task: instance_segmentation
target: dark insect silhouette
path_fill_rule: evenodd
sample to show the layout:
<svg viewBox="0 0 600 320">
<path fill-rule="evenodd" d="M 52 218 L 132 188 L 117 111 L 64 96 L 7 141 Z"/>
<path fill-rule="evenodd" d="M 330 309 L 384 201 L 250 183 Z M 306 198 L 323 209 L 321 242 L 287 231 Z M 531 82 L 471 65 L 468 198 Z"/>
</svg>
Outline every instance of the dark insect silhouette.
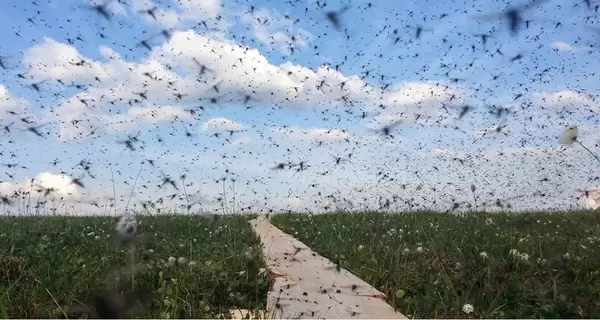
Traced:
<svg viewBox="0 0 600 320">
<path fill-rule="evenodd" d="M 489 19 L 493 19 L 502 18 L 506 19 L 509 25 L 509 28 L 512 34 L 516 35 L 519 27 L 523 21 L 522 18 L 522 13 L 525 11 L 549 1 L 550 0 L 533 0 L 525 4 L 508 8 L 503 12 L 499 14 L 492 14 L 488 15 L 480 16 L 480 18 Z"/>
<path fill-rule="evenodd" d="M 138 13 L 143 13 L 147 14 L 152 17 L 156 22 L 157 19 L 155 13 L 155 11 L 159 8 L 155 6 L 149 9 L 143 10 L 138 11 Z"/>
<path fill-rule="evenodd" d="M 92 9 L 98 14 L 105 18 L 106 20 L 110 20 L 111 19 L 110 14 L 107 7 L 113 0 L 106 0 L 104 3 L 95 5 L 87 5 Z"/>
<path fill-rule="evenodd" d="M 6 57 L 4 56 L 0 56 L 0 68 L 5 69 L 7 69 L 6 63 L 5 61 Z"/>
<path fill-rule="evenodd" d="M 37 136 L 42 138 L 46 138 L 45 137 L 39 130 L 39 129 L 44 126 L 43 124 L 41 125 L 28 127 L 26 130 L 33 133 Z"/>
<path fill-rule="evenodd" d="M 200 76 L 202 76 L 206 71 L 213 72 L 214 72 L 213 70 L 200 63 L 196 58 L 193 58 L 193 60 L 198 67 L 200 67 L 199 77 Z"/>
<path fill-rule="evenodd" d="M 71 184 L 73 184 L 81 188 L 85 188 L 85 187 L 81 180 L 83 177 L 79 178 L 75 178 L 71 179 L 70 185 Z"/>
<path fill-rule="evenodd" d="M 460 112 L 458 118 L 459 120 L 463 118 L 467 113 L 474 109 L 472 106 L 468 105 L 465 105 L 460 108 Z"/>
<path fill-rule="evenodd" d="M 341 9 L 337 11 L 330 11 L 326 12 L 326 17 L 336 30 L 340 31 L 342 26 L 341 25 L 341 15 L 349 9 L 349 6 L 346 6 Z"/>
<path fill-rule="evenodd" d="M 379 129 L 374 129 L 376 130 L 371 129 L 371 130 L 381 134 L 386 137 L 390 137 L 393 138 L 393 136 L 391 133 L 393 129 L 394 129 L 404 121 L 401 120 L 397 120 Z"/>
<path fill-rule="evenodd" d="M 173 180 L 168 176 L 161 172 L 162 178 L 163 179 L 161 184 L 160 187 L 162 187 L 167 184 L 170 184 L 174 189 L 179 190 L 174 180 Z"/>
<path fill-rule="evenodd" d="M 483 49 L 485 50 L 488 38 L 491 38 L 492 36 L 488 34 L 475 34 L 474 36 L 481 38 L 482 44 Z"/>
</svg>

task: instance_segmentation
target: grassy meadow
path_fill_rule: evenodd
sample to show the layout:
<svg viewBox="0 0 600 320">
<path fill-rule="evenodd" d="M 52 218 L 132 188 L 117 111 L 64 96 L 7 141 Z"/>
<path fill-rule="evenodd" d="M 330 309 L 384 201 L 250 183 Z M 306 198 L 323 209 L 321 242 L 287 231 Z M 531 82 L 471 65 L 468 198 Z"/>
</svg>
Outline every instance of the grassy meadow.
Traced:
<svg viewBox="0 0 600 320">
<path fill-rule="evenodd" d="M 141 303 L 133 308 L 127 316 L 142 318 L 214 318 L 232 308 L 265 309 L 268 285 L 258 239 L 250 228 L 247 216 L 231 216 L 218 219 L 194 216 L 144 216 L 139 219 L 132 258 L 128 247 L 122 247 L 115 231 L 115 219 L 106 217 L 42 217 L 0 218 L 0 315 L 4 318 L 73 318 L 94 316 L 76 313 L 91 295 L 100 290 L 129 290 L 134 292 Z"/>
<path fill-rule="evenodd" d="M 459 215 L 434 213 L 389 214 L 379 213 L 277 214 L 270 217 L 274 224 L 388 295 L 388 302 L 410 318 L 600 318 L 600 215 L 595 212 L 568 212 L 570 213 L 472 214 Z M 0 217 L 0 315 L 4 318 L 80 318 L 91 316 L 80 309 L 97 290 L 134 291 L 139 301 L 127 315 L 138 318 L 215 318 L 234 308 L 265 309 L 268 281 L 259 241 L 247 221 L 253 216 L 239 215 L 213 217 L 172 215 L 168 216 L 139 216 L 135 242 L 128 247 L 122 245 L 115 231 L 115 217 Z"/>
<path fill-rule="evenodd" d="M 600 214 L 593 212 L 571 212 L 567 213 L 485 214 L 454 215 L 434 213 L 388 214 L 367 213 L 353 214 L 344 213 L 314 215 L 280 214 L 271 218 L 274 224 L 329 259 L 345 268 L 388 295 L 388 302 L 408 317 L 427 318 L 600 318 L 600 220 Z"/>
</svg>

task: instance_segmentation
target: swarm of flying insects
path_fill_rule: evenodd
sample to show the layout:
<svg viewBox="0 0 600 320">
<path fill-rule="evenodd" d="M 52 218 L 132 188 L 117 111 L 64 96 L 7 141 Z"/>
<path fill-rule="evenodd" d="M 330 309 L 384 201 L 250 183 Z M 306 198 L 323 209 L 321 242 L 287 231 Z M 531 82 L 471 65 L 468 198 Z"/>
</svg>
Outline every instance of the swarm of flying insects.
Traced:
<svg viewBox="0 0 600 320">
<path fill-rule="evenodd" d="M 599 318 L 600 308 L 592 297 L 600 296 L 596 283 L 598 226 L 600 94 L 596 84 L 600 20 L 598 0 L 440 1 L 433 6 L 416 0 L 401 3 L 365 1 L 134 1 L 116 0 L 54 1 L 0 1 L 5 20 L 0 57 L 0 227 L 0 263 L 0 313 L 7 318 L 227 318 L 269 312 L 284 318 Z M 483 265 L 492 275 L 480 276 Z"/>
</svg>

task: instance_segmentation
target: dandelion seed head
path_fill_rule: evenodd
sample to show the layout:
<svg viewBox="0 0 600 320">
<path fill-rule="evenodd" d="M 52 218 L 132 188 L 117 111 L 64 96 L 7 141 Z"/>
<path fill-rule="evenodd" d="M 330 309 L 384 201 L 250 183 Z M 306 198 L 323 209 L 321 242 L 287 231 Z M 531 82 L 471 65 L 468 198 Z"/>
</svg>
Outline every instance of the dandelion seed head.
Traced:
<svg viewBox="0 0 600 320">
<path fill-rule="evenodd" d="M 132 237 L 135 233 L 137 229 L 137 222 L 134 216 L 128 214 L 124 214 L 126 215 L 121 216 L 118 221 L 116 227 L 117 232 L 124 238 L 128 238 Z"/>
<path fill-rule="evenodd" d="M 579 133 L 579 129 L 577 125 L 571 125 L 566 127 L 561 136 L 560 140 L 561 144 L 568 145 L 572 144 L 578 137 Z"/>
</svg>

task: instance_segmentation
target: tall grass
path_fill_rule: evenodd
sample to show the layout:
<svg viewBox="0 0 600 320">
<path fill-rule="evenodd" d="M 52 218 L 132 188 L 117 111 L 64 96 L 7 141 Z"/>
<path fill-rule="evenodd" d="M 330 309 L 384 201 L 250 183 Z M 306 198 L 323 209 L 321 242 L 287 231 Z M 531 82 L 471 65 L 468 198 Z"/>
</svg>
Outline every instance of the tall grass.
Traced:
<svg viewBox="0 0 600 320">
<path fill-rule="evenodd" d="M 40 318 L 74 316 L 71 312 L 87 302 L 91 294 L 99 290 L 130 290 L 133 283 L 138 302 L 129 316 L 160 318 L 197 318 L 214 317 L 226 313 L 231 308 L 265 309 L 268 282 L 261 269 L 265 267 L 258 240 L 249 226 L 248 217 L 236 216 L 222 217 L 217 220 L 208 216 L 145 216 L 140 218 L 133 252 L 119 246 L 119 240 L 114 230 L 115 219 L 106 217 L 0 217 L 0 300 L 0 313 L 11 318 Z M 135 265 L 134 280 L 130 281 L 128 269 Z"/>
<path fill-rule="evenodd" d="M 388 302 L 408 317 L 427 318 L 600 318 L 600 253 L 600 216 L 597 212 L 537 213 L 515 214 L 472 214 L 456 215 L 422 212 L 411 214 L 343 213 L 320 215 L 283 214 L 274 216 L 272 220 L 276 225 L 325 256 L 341 265 L 388 295 Z"/>
</svg>

